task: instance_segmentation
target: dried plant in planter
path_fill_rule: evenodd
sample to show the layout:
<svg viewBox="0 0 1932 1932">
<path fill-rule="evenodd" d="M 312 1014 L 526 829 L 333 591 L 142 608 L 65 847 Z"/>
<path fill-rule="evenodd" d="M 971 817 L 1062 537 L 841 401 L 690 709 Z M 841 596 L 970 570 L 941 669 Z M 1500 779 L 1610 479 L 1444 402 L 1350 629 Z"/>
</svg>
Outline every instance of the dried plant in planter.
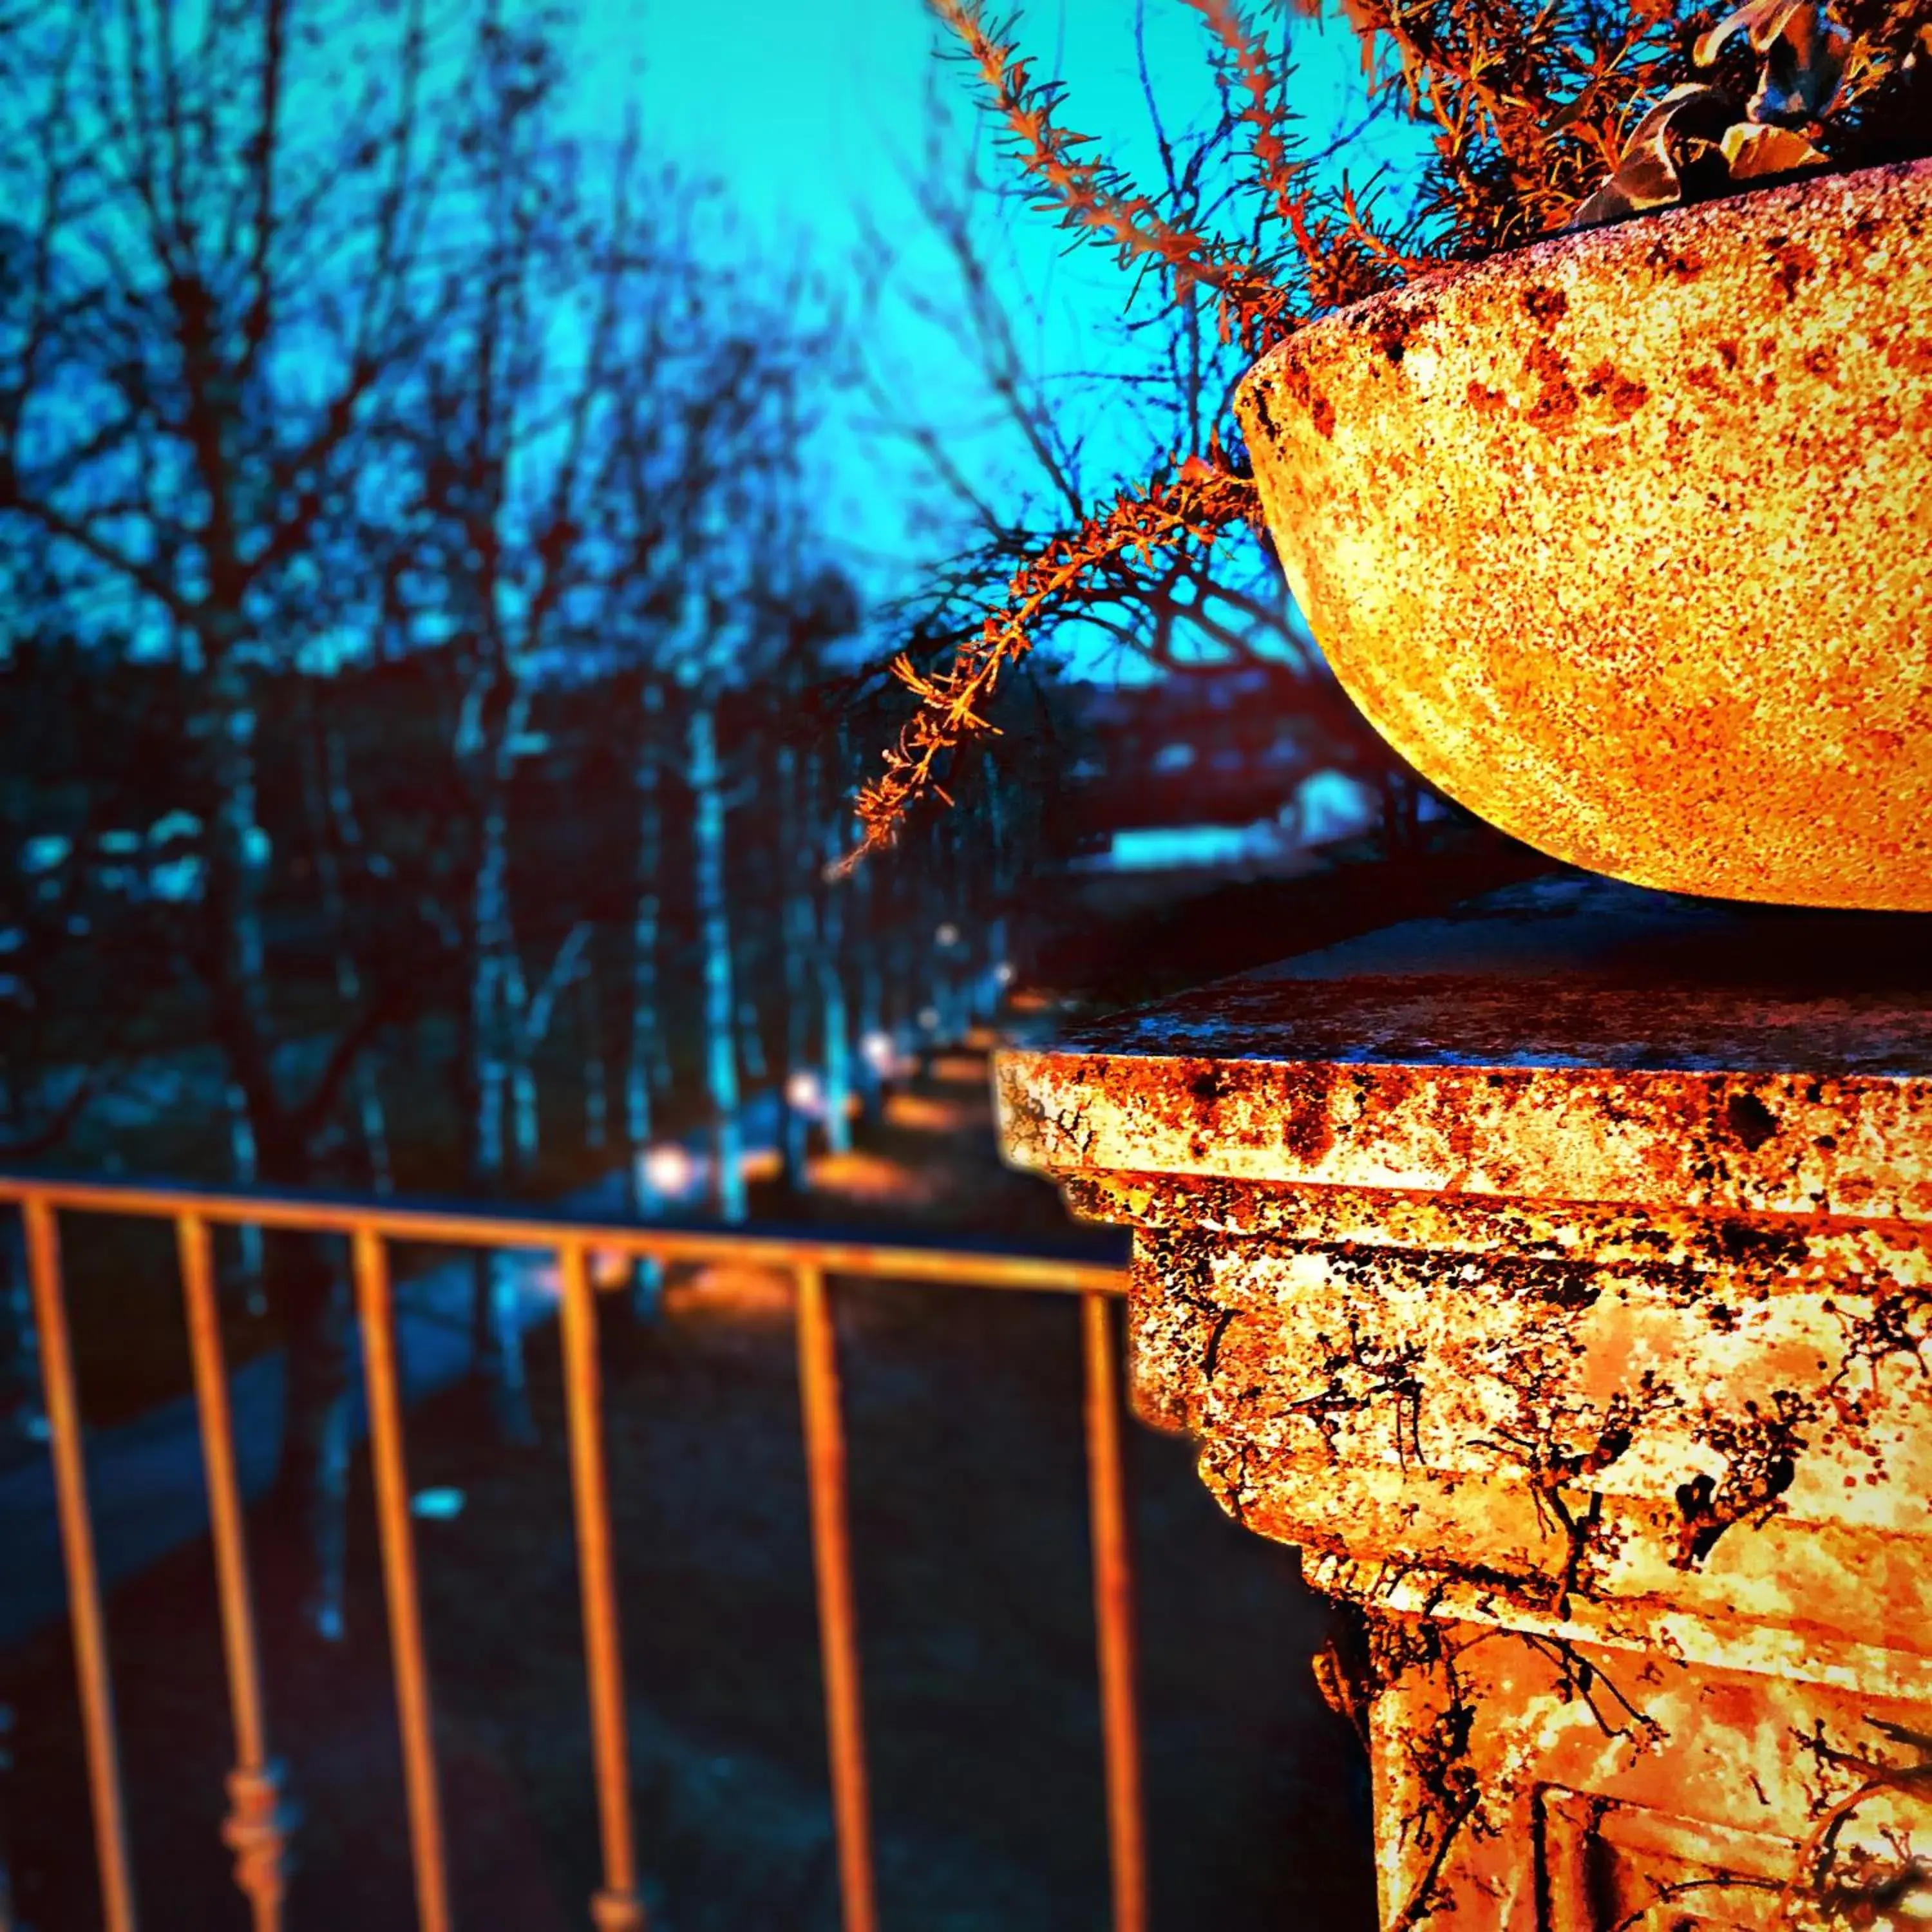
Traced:
<svg viewBox="0 0 1932 1932">
<path fill-rule="evenodd" d="M 1388 218 L 1347 182 L 1324 188 L 1298 154 L 1283 67 L 1234 0 L 1176 0 L 1200 16 L 1246 158 L 1259 219 L 1241 244 L 1174 220 L 1064 122 L 1062 87 L 1036 76 L 1009 22 L 994 23 L 978 0 L 930 0 L 971 65 L 1018 166 L 1064 226 L 1160 284 L 1167 296 L 1211 303 L 1224 338 L 1257 357 L 1308 322 L 1432 270 L 1513 249 L 1550 234 L 1830 170 L 1854 170 L 1932 152 L 1932 0 L 1756 0 L 1726 16 L 1675 0 L 1642 0 L 1623 11 L 1591 0 L 1346 0 L 1372 94 L 1435 132 L 1416 206 Z M 892 842 L 910 808 L 942 786 L 946 758 L 970 737 L 992 730 L 986 710 L 1006 670 L 1027 652 L 1042 625 L 1079 607 L 1084 587 L 1145 567 L 1159 549 L 1208 544 L 1258 516 L 1258 500 L 1244 450 L 1217 437 L 1049 542 L 1012 575 L 1006 598 L 944 669 L 926 671 L 904 656 L 893 667 L 918 706 L 856 805 L 864 838 L 846 865 Z"/>
</svg>

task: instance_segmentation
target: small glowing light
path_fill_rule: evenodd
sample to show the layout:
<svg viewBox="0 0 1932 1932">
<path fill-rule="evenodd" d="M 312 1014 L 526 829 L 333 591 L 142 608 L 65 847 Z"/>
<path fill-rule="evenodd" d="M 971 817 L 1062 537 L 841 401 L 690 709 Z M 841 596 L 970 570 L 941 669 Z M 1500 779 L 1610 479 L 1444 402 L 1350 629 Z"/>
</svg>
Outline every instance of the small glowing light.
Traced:
<svg viewBox="0 0 1932 1932">
<path fill-rule="evenodd" d="M 417 1491 L 411 1499 L 411 1514 L 418 1518 L 428 1520 L 449 1520 L 460 1516 L 467 1501 L 464 1490 L 453 1487 L 430 1487 Z"/>
<path fill-rule="evenodd" d="M 889 1074 L 896 1064 L 898 1057 L 895 1043 L 890 1035 L 883 1031 L 875 1030 L 866 1034 L 860 1042 L 860 1052 L 868 1065 L 880 1075 Z"/>
<path fill-rule="evenodd" d="M 993 976 L 996 982 L 1003 986 L 1010 984 L 1015 976 L 1015 969 L 1010 962 L 1001 962 L 993 968 Z"/>
<path fill-rule="evenodd" d="M 956 925 L 949 922 L 939 925 L 934 936 L 938 944 L 942 947 L 950 947 L 957 944 L 960 938 L 959 930 Z"/>
<path fill-rule="evenodd" d="M 815 1118 L 824 1109 L 824 1092 L 819 1076 L 812 1071 L 802 1070 L 793 1073 L 788 1080 L 785 1090 L 788 1102 L 796 1112 Z"/>
<path fill-rule="evenodd" d="M 643 1176 L 648 1187 L 657 1195 L 674 1198 L 682 1197 L 692 1190 L 698 1181 L 698 1163 L 689 1151 L 680 1143 L 666 1142 L 650 1148 L 642 1157 Z"/>
<path fill-rule="evenodd" d="M 918 1016 L 918 1023 L 923 1030 L 930 1032 L 936 1030 L 940 1025 L 940 1014 L 936 1006 L 927 1006 L 921 1010 Z"/>
</svg>

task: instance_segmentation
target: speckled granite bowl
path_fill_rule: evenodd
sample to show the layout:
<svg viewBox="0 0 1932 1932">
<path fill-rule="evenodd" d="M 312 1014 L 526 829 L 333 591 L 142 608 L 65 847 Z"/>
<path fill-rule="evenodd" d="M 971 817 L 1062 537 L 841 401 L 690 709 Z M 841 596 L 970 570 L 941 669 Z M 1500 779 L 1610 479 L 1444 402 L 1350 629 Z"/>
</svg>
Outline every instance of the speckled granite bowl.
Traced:
<svg viewBox="0 0 1932 1932">
<path fill-rule="evenodd" d="M 1293 590 L 1343 685 L 1394 748 L 1445 791 L 1518 838 L 1579 866 L 1650 886 L 1770 902 L 1932 910 L 1932 160 L 1806 182 L 1553 240 L 1376 297 L 1300 332 L 1256 365 L 1238 400 L 1269 521 Z"/>
</svg>

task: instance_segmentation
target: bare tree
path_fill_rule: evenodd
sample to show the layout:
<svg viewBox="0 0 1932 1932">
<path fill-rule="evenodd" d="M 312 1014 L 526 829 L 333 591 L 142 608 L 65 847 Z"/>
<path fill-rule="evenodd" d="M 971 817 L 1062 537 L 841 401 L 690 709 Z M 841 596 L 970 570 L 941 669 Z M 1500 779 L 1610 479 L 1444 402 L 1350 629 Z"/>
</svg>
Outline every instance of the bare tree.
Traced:
<svg viewBox="0 0 1932 1932">
<path fill-rule="evenodd" d="M 663 302 L 662 284 L 692 273 L 688 261 L 669 259 L 650 212 L 672 190 L 644 174 L 634 136 L 612 158 L 600 194 L 586 187 L 584 157 L 558 133 L 552 106 L 560 73 L 548 38 L 507 25 L 494 9 L 482 30 L 485 57 L 476 77 L 475 134 L 463 158 L 460 185 L 466 248 L 440 294 L 441 326 L 407 405 L 420 494 L 412 507 L 420 624 L 429 634 L 449 628 L 464 670 L 452 746 L 462 784 L 466 874 L 460 929 L 467 992 L 462 1035 L 466 1088 L 466 1181 L 484 1198 L 499 1198 L 523 1183 L 537 1148 L 535 1054 L 585 958 L 591 932 L 579 920 L 556 932 L 518 913 L 509 876 L 517 770 L 543 744 L 532 722 L 536 694 L 572 640 L 604 614 L 620 561 L 606 515 L 622 390 L 650 378 L 632 360 L 640 317 Z M 478 1258 L 475 1331 L 477 1364 L 493 1388 L 499 1424 L 513 1439 L 532 1433 L 523 1365 L 518 1272 L 510 1256 Z"/>
<path fill-rule="evenodd" d="M 177 656 L 202 694 L 194 746 L 209 785 L 194 925 L 185 948 L 264 1183 L 307 1184 L 340 1096 L 403 988 L 373 979 L 319 1054 L 290 1054 L 270 991 L 260 906 L 268 852 L 256 802 L 259 681 L 290 653 L 376 621 L 341 540 L 386 475 L 380 428 L 395 392 L 439 323 L 429 287 L 442 173 L 458 130 L 430 98 L 435 76 L 460 51 L 422 0 L 380 12 L 332 0 L 218 0 L 188 15 L 162 0 L 60 9 L 16 55 L 5 171 L 10 205 L 32 212 L 0 355 L 0 518 L 44 544 L 74 622 Z M 346 1291 L 328 1253 L 315 1241 L 271 1244 L 270 1288 L 291 1365 L 283 1490 L 308 1516 L 316 1627 L 338 1629 L 348 1391 Z"/>
<path fill-rule="evenodd" d="M 692 802 L 692 896 L 699 952 L 700 1046 L 709 1123 L 710 1204 L 723 1219 L 742 1220 L 748 1208 L 742 1175 L 743 1058 L 759 1024 L 740 965 L 744 935 L 734 932 L 728 868 L 730 812 L 746 795 L 748 770 L 735 770 L 720 722 L 726 695 L 781 673 L 794 640 L 787 626 L 793 583 L 776 588 L 771 554 L 774 492 L 796 469 L 804 425 L 796 401 L 806 374 L 821 359 L 829 324 L 807 280 L 795 275 L 762 288 L 710 261 L 686 305 L 663 319 L 648 340 L 660 399 L 655 410 L 629 409 L 614 439 L 613 476 L 628 573 L 609 626 L 611 646 L 641 667 L 644 708 L 635 772 L 640 867 L 634 930 L 631 1046 L 625 1086 L 626 1154 L 637 1213 L 656 1210 L 649 1155 L 663 1037 L 658 1007 L 664 784 L 674 772 L 688 788 Z M 648 1306 L 652 1284 L 640 1280 L 640 1299 Z M 662 395 L 680 399 L 674 412 L 663 410 Z"/>
<path fill-rule="evenodd" d="M 314 872 L 331 940 L 336 991 L 346 1010 L 356 1010 L 364 998 L 364 970 L 358 961 L 349 906 L 350 871 L 355 866 L 367 869 L 370 856 L 348 770 L 343 733 L 317 705 L 312 686 L 304 680 L 301 688 L 304 700 L 297 723 L 302 794 Z M 367 1054 L 358 1059 L 350 1078 L 355 1116 L 368 1184 L 379 1196 L 394 1192 L 388 1130 L 376 1058 Z"/>
</svg>

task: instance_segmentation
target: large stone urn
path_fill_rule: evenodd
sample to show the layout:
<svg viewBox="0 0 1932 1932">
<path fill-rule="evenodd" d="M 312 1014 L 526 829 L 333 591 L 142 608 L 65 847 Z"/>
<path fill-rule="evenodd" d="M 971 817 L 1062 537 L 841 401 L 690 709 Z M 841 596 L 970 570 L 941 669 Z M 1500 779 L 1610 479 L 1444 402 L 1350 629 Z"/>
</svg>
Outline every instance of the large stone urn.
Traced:
<svg viewBox="0 0 1932 1932">
<path fill-rule="evenodd" d="M 1341 682 L 1394 748 L 1447 794 L 1544 852 L 1652 886 L 1835 908 L 1932 908 L 1932 160 L 1790 184 L 1574 235 L 1428 277 L 1300 331 L 1258 363 L 1238 400 L 1268 519 L 1292 589 Z"/>
</svg>

